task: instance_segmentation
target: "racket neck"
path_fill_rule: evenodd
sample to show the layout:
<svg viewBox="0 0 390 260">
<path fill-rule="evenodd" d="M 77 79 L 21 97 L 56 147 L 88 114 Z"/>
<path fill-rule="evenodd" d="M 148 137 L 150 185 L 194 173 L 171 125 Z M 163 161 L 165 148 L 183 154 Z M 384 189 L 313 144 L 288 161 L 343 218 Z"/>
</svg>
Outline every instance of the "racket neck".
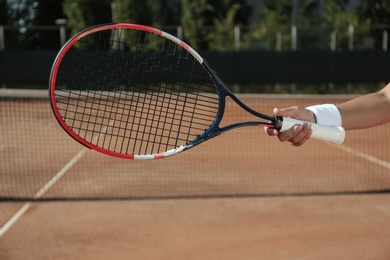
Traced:
<svg viewBox="0 0 390 260">
<path fill-rule="evenodd" d="M 274 123 L 278 120 L 275 116 L 269 116 L 258 112 L 252 109 L 248 106 L 243 103 L 240 99 L 229 90 L 224 82 L 220 79 L 216 73 L 216 72 L 209 68 L 208 69 L 208 70 L 214 83 L 217 87 L 218 93 L 220 97 L 220 99 L 223 99 L 223 102 L 220 103 L 225 103 L 226 97 L 228 96 L 236 102 L 239 106 L 247 111 L 252 114 L 260 118 L 268 120 Z"/>
</svg>

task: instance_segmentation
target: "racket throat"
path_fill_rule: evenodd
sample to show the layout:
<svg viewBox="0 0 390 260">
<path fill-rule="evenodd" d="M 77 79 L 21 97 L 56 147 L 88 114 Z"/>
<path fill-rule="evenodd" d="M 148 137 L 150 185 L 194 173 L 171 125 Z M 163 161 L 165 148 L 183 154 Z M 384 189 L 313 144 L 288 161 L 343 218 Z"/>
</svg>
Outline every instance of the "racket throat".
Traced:
<svg viewBox="0 0 390 260">
<path fill-rule="evenodd" d="M 218 129 L 209 129 L 205 131 L 205 132 L 201 134 L 191 142 L 188 145 L 192 147 L 197 145 L 203 142 L 213 138 L 219 135 L 223 132 L 220 128 L 216 128 Z"/>
</svg>

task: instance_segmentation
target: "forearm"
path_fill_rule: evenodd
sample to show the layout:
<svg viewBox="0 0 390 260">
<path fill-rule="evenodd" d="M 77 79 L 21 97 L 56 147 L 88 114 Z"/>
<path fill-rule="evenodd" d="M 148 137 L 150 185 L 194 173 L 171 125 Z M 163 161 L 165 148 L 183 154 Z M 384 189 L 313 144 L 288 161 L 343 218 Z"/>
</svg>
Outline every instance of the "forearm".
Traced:
<svg viewBox="0 0 390 260">
<path fill-rule="evenodd" d="M 342 122 L 342 126 L 346 129 L 359 129 L 377 126 L 385 123 L 390 122 L 390 84 L 389 84 L 380 91 L 362 96 L 338 105 L 336 105 L 341 115 Z"/>
</svg>

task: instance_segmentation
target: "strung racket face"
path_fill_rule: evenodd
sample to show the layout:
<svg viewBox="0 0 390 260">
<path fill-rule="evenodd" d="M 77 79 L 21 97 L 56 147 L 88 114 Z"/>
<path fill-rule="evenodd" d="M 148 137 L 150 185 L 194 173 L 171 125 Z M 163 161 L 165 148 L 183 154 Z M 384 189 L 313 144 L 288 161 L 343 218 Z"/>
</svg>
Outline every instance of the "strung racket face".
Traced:
<svg viewBox="0 0 390 260">
<path fill-rule="evenodd" d="M 68 41 L 59 53 L 52 68 L 50 82 L 50 96 L 52 108 L 58 121 L 67 133 L 87 147 L 109 155 L 133 159 L 146 159 L 161 158 L 180 152 L 193 146 L 200 135 L 210 128 L 218 114 L 220 101 L 215 85 L 209 74 L 202 66 L 203 59 L 187 45 L 174 37 L 152 28 L 138 25 L 124 24 L 111 24 L 92 28 L 80 33 Z"/>
</svg>

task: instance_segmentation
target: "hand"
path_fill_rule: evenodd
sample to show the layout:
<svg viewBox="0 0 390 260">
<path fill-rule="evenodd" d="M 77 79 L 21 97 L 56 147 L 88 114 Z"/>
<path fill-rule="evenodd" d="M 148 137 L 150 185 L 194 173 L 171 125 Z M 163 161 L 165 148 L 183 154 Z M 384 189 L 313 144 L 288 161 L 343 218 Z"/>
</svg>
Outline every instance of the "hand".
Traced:
<svg viewBox="0 0 390 260">
<path fill-rule="evenodd" d="M 279 132 L 275 129 L 266 127 L 264 128 L 266 133 L 270 136 L 277 136 L 281 142 L 290 142 L 294 146 L 299 146 L 303 145 L 306 141 L 310 139 L 312 132 L 310 123 L 303 125 L 295 125 L 291 128 L 283 132 Z M 292 106 L 294 107 L 282 108 L 283 109 L 276 108 L 273 110 L 274 114 L 280 116 L 293 118 L 298 119 L 309 122 L 315 122 L 315 118 L 313 112 L 309 110 L 303 108 L 299 108 L 296 106 Z"/>
</svg>

